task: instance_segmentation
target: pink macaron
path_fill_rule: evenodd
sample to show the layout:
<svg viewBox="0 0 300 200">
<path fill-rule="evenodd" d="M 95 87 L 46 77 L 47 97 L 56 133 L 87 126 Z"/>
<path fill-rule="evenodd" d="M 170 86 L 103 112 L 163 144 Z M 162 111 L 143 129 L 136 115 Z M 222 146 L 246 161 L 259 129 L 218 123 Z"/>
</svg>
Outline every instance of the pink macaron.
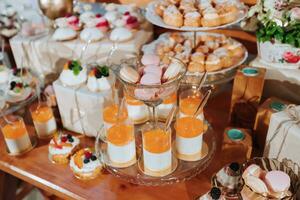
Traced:
<svg viewBox="0 0 300 200">
<path fill-rule="evenodd" d="M 157 90 L 158 89 L 143 89 L 137 88 L 139 89 L 135 89 L 135 96 L 137 99 L 144 100 L 150 100 L 154 98 L 155 98 L 155 97 Z"/>
<path fill-rule="evenodd" d="M 265 176 L 265 181 L 268 187 L 274 192 L 283 192 L 288 190 L 290 186 L 290 181 L 291 183 L 290 177 L 284 172 L 277 170 L 276 170 L 268 172 Z"/>
<path fill-rule="evenodd" d="M 156 85 L 161 84 L 161 77 L 155 74 L 151 73 L 147 73 L 145 74 L 141 77 L 140 84 L 147 85 Z"/>
<path fill-rule="evenodd" d="M 151 73 L 152 73 L 160 77 L 161 77 L 162 73 L 162 68 L 158 67 L 160 66 L 153 65 L 149 65 L 145 67 L 143 71 L 144 71 L 144 74 Z"/>
<path fill-rule="evenodd" d="M 141 61 L 143 65 L 154 65 L 158 66 L 160 62 L 160 58 L 156 55 L 150 54 L 146 54 L 142 57 Z"/>
</svg>

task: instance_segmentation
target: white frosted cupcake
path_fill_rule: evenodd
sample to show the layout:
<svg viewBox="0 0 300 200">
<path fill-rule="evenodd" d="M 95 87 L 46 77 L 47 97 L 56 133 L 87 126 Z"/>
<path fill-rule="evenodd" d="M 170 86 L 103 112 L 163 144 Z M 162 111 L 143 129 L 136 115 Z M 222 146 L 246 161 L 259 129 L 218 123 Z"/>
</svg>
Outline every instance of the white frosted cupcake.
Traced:
<svg viewBox="0 0 300 200">
<path fill-rule="evenodd" d="M 79 61 L 74 60 L 72 61 L 68 61 L 64 66 L 64 68 L 62 72 L 61 73 L 59 78 L 62 83 L 67 86 L 78 86 L 86 82 L 87 78 L 87 73 L 86 68 L 82 67 Z"/>
<path fill-rule="evenodd" d="M 91 69 L 91 70 L 88 77 L 87 86 L 90 91 L 95 92 L 103 91 L 107 91 L 111 89 L 111 84 L 112 84 L 110 79 L 111 79 L 109 68 L 106 66 L 96 66 Z"/>
<path fill-rule="evenodd" d="M 101 172 L 102 166 L 101 162 L 99 160 L 96 156 L 93 150 L 89 148 L 85 148 L 80 150 L 74 154 L 71 158 L 70 163 L 70 167 L 76 177 L 82 180 L 88 180 L 96 178 Z"/>
<path fill-rule="evenodd" d="M 63 134 L 59 135 L 56 133 L 51 141 L 50 141 L 48 149 L 49 151 L 49 158 L 54 162 L 60 164 L 66 164 L 69 162 L 70 156 L 74 153 L 75 153 L 79 146 L 80 142 L 80 140 L 76 137 L 73 136 L 69 134 Z"/>
</svg>

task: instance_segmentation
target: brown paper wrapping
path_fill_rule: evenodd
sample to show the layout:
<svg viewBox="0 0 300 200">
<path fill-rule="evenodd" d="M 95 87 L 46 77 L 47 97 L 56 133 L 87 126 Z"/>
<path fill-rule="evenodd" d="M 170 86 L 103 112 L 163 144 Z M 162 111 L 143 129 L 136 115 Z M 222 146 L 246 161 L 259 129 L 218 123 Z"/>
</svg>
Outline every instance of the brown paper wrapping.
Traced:
<svg viewBox="0 0 300 200">
<path fill-rule="evenodd" d="M 254 128 L 254 141 L 257 146 L 262 150 L 264 147 L 267 134 L 269 126 L 271 115 L 274 113 L 281 111 L 282 110 L 277 110 L 271 107 L 272 103 L 281 103 L 286 105 L 291 104 L 287 101 L 285 101 L 275 97 L 272 97 L 268 99 L 258 108 L 258 110 L 255 121 Z"/>
<path fill-rule="evenodd" d="M 231 127 L 227 127 L 224 132 L 223 137 L 224 135 L 222 147 L 222 152 L 226 152 L 223 154 L 226 155 L 228 154 L 232 159 L 232 155 L 235 155 L 235 159 L 238 161 L 243 162 L 246 160 L 251 158 L 252 150 L 252 143 L 251 130 L 247 129 Z M 241 131 L 245 134 L 245 138 L 243 140 L 239 141 L 235 141 L 230 139 L 227 134 L 227 131 L 231 129 L 237 129 Z"/>
<path fill-rule="evenodd" d="M 255 68 L 259 73 L 255 76 L 247 76 L 241 71 L 246 67 L 242 67 L 242 68 L 238 70 L 234 80 L 232 95 L 231 101 L 230 114 L 230 125 L 234 126 L 251 129 L 253 128 L 254 123 L 257 110 L 262 95 L 264 84 L 264 79 L 266 70 L 262 68 Z"/>
</svg>

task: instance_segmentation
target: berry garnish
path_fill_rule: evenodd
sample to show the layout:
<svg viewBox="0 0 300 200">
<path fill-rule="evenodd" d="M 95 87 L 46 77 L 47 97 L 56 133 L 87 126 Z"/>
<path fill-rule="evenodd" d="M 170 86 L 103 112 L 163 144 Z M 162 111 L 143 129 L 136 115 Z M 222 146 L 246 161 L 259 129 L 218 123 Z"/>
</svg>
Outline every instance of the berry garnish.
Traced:
<svg viewBox="0 0 300 200">
<path fill-rule="evenodd" d="M 138 22 L 137 18 L 133 16 L 130 16 L 126 21 L 127 24 L 132 24 Z"/>
<path fill-rule="evenodd" d="M 16 87 L 22 88 L 23 87 L 23 83 L 19 82 L 20 83 L 16 83 Z"/>
<path fill-rule="evenodd" d="M 92 153 L 88 151 L 84 152 L 84 154 L 86 159 L 90 159 L 92 157 Z"/>
<path fill-rule="evenodd" d="M 67 136 L 66 138 L 65 136 L 61 138 L 61 142 L 65 143 L 66 141 L 67 143 L 68 138 L 67 140 Z"/>
<path fill-rule="evenodd" d="M 92 162 L 93 161 L 97 160 L 97 158 L 94 154 L 91 158 Z"/>
<path fill-rule="evenodd" d="M 68 13 L 64 16 L 67 18 L 72 16 L 72 14 L 70 13 Z"/>
<path fill-rule="evenodd" d="M 99 13 L 94 16 L 97 18 L 99 18 L 103 16 Z"/>
<path fill-rule="evenodd" d="M 109 26 L 109 24 L 107 20 L 106 20 L 101 22 L 100 21 L 97 25 L 96 23 L 96 27 L 104 27 L 102 26 L 107 27 Z"/>
<path fill-rule="evenodd" d="M 84 161 L 85 164 L 89 163 L 91 161 L 89 159 L 85 158 Z"/>
<path fill-rule="evenodd" d="M 123 14 L 126 15 L 130 15 L 130 13 L 131 12 L 127 11 Z"/>
<path fill-rule="evenodd" d="M 73 137 L 72 136 L 71 134 L 67 134 L 67 138 L 69 139 Z"/>
<path fill-rule="evenodd" d="M 102 77 L 102 75 L 100 71 L 98 69 L 95 74 L 95 77 L 98 79 Z"/>
<path fill-rule="evenodd" d="M 71 137 L 72 138 L 68 138 L 68 141 L 71 143 L 75 142 L 73 141 L 75 140 Z"/>
<path fill-rule="evenodd" d="M 16 85 L 16 82 L 14 81 L 13 80 L 10 84 L 10 90 L 13 90 Z"/>
<path fill-rule="evenodd" d="M 101 68 L 100 66 L 100 70 L 101 74 L 105 77 L 108 77 L 109 75 L 109 68 L 106 66 L 102 66 Z"/>
</svg>

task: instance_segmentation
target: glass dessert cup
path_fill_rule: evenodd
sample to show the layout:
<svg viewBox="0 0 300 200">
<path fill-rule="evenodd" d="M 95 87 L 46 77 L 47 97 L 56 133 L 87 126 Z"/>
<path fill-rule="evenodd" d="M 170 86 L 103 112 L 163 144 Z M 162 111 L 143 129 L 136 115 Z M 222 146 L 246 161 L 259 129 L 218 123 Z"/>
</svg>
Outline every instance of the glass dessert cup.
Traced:
<svg viewBox="0 0 300 200">
<path fill-rule="evenodd" d="M 200 103 L 203 96 L 203 95 L 199 89 L 195 88 L 189 88 L 191 89 L 187 89 L 181 92 L 179 98 L 179 117 L 185 117 L 189 116 L 192 117 L 196 111 Z M 204 120 L 203 111 L 197 116 L 197 119 Z"/>
<path fill-rule="evenodd" d="M 177 105 L 177 92 L 171 94 L 168 98 L 164 99 L 162 103 L 159 105 L 158 106 L 158 112 L 157 110 L 158 120 L 161 121 L 166 121 L 171 110 L 174 105 Z M 172 120 L 173 120 L 176 118 L 174 117 Z"/>
<path fill-rule="evenodd" d="M 37 142 L 34 134 L 30 135 L 25 125 L 23 118 L 18 116 L 10 115 L 6 115 L 6 116 L 1 118 L 0 123 L 1 131 L 4 137 L 4 138 L 6 145 L 8 154 L 14 156 L 21 155 L 33 149 Z"/>
<path fill-rule="evenodd" d="M 203 140 L 207 145 L 207 155 L 200 160 L 191 162 L 189 162 L 177 159 L 175 155 L 172 158 L 177 162 L 177 166 L 173 172 L 165 176 L 160 177 L 150 176 L 145 174 L 141 169 L 143 157 L 142 131 L 136 128 L 135 132 L 136 152 L 137 162 L 134 164 L 124 168 L 114 167 L 108 164 L 107 163 L 108 154 L 107 151 L 107 146 L 106 141 L 100 140 L 101 133 L 100 131 L 98 135 L 96 141 L 95 148 L 100 160 L 102 160 L 104 167 L 110 174 L 128 182 L 141 185 L 154 186 L 158 186 L 172 184 L 188 180 L 200 173 L 208 167 L 212 160 L 216 151 L 216 139 L 214 134 L 214 130 L 209 126 L 206 132 L 203 136 Z M 173 134 L 172 141 L 172 148 L 175 149 L 175 139 Z M 154 125 L 151 123 L 146 124 L 150 127 Z M 104 129 L 101 130 L 104 132 Z"/>
<path fill-rule="evenodd" d="M 31 116 L 33 120 L 34 125 L 37 135 L 40 139 L 52 137 L 55 132 L 57 131 L 57 127 L 55 119 L 53 113 L 52 108 L 49 106 L 48 106 L 46 102 L 38 102 L 31 105 L 29 111 L 30 109 Z"/>
<path fill-rule="evenodd" d="M 242 171 L 246 170 L 246 168 L 252 164 L 256 164 L 257 165 L 262 169 L 266 171 L 278 170 L 284 172 L 289 176 L 291 181 L 289 191 L 290 195 L 286 196 L 282 196 L 279 198 L 284 200 L 291 199 L 297 199 L 296 195 L 300 185 L 299 181 L 299 177 L 293 170 L 290 166 L 286 161 L 281 162 L 275 159 L 260 157 L 256 158 L 254 158 L 249 160 L 242 165 Z M 243 188 L 242 195 L 247 194 L 248 197 L 248 194 L 250 198 L 261 199 L 275 199 L 273 196 L 273 198 L 267 195 L 269 194 L 259 194 L 254 192 L 250 187 L 245 184 Z"/>
<path fill-rule="evenodd" d="M 180 64 L 181 68 L 178 74 L 173 78 L 161 84 L 153 85 L 147 85 L 132 83 L 124 80 L 120 74 L 120 71 L 123 66 L 129 66 L 139 71 L 139 67 L 141 69 L 140 58 L 138 57 L 127 59 L 128 60 L 123 60 L 121 64 L 112 66 L 114 72 L 123 85 L 125 90 L 128 95 L 132 97 L 145 103 L 149 107 L 151 108 L 152 112 L 152 121 L 155 127 L 157 123 L 156 107 L 161 104 L 163 100 L 167 98 L 178 90 L 181 79 L 185 76 L 187 69 L 186 65 L 180 60 L 176 58 L 169 58 Z"/>
</svg>

